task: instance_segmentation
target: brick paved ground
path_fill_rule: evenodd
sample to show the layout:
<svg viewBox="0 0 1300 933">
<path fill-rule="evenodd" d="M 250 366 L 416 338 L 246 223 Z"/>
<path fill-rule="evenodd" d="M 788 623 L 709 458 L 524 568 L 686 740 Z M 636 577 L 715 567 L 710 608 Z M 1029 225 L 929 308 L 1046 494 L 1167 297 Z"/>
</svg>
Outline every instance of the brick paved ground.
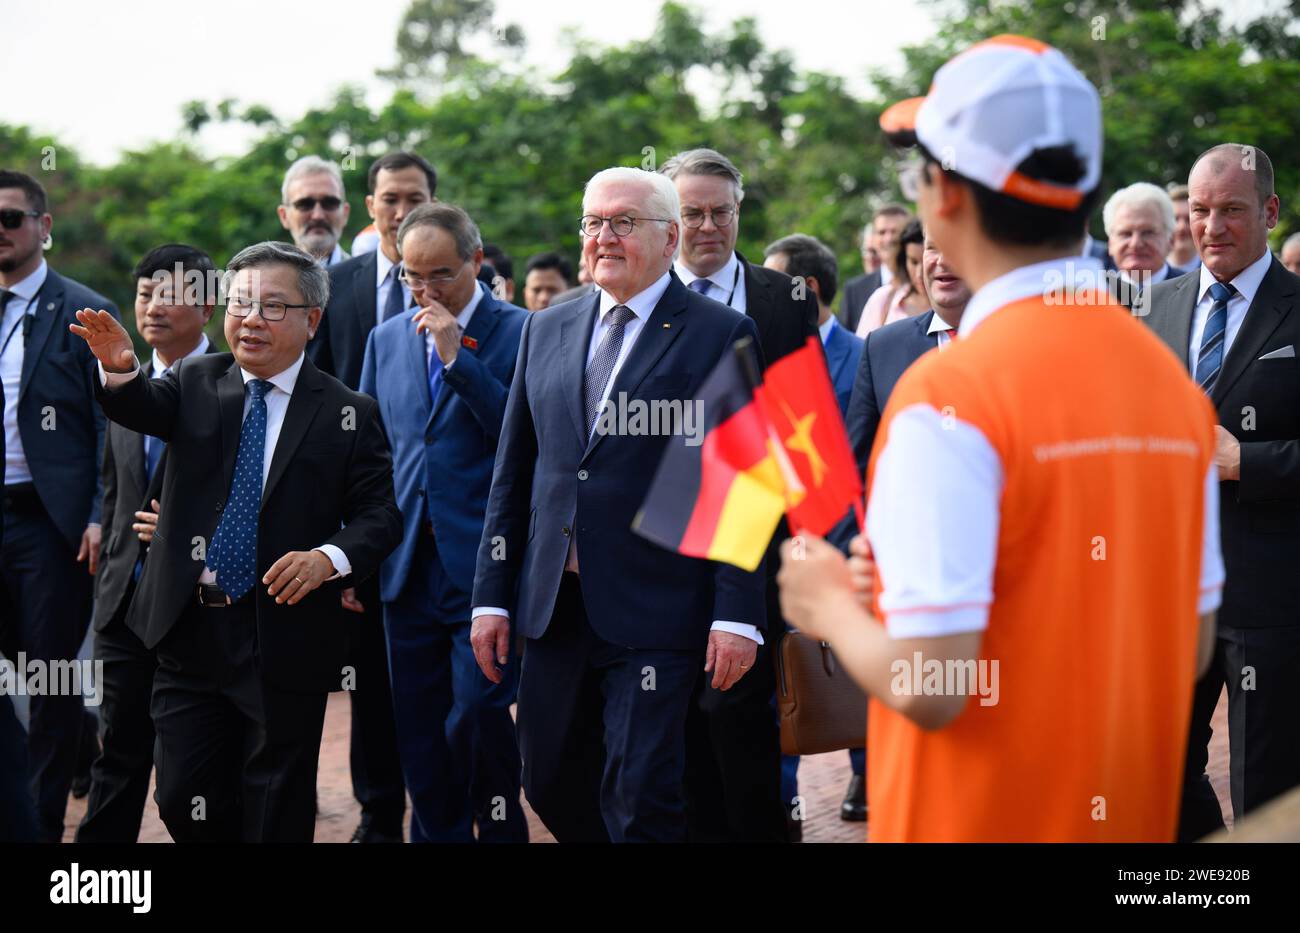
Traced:
<svg viewBox="0 0 1300 933">
<path fill-rule="evenodd" d="M 348 761 L 349 707 L 345 694 L 335 693 L 330 696 L 323 737 L 318 782 L 318 818 L 315 837 L 317 842 L 346 842 L 358 822 L 359 810 L 351 792 Z M 865 842 L 865 824 L 848 823 L 839 819 L 839 806 L 849 775 L 848 753 L 838 752 L 804 758 L 799 771 L 800 792 L 807 802 L 803 837 L 805 842 Z M 1214 735 L 1210 750 L 1209 773 L 1230 826 L 1231 807 L 1228 795 L 1228 761 L 1226 696 L 1221 700 L 1213 721 Z M 159 816 L 150 791 L 140 838 L 140 842 L 168 842 L 170 838 Z M 75 828 L 85 812 L 85 801 L 69 799 L 64 841 L 71 841 Z M 532 841 L 553 842 L 552 838 L 526 804 Z"/>
</svg>

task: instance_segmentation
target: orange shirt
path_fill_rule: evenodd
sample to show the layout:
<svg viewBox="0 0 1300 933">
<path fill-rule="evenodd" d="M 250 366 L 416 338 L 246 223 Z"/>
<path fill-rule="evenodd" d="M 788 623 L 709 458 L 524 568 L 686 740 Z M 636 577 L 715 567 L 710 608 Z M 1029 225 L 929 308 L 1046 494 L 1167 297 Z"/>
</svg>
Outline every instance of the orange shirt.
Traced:
<svg viewBox="0 0 1300 933">
<path fill-rule="evenodd" d="M 971 300 L 956 343 L 920 359 L 900 380 L 887 405 L 869 471 L 868 533 L 877 562 L 877 613 L 894 639 L 983 631 L 981 657 L 997 681 L 990 705 L 972 695 L 960 715 L 944 729 L 927 732 L 873 698 L 869 708 L 868 774 L 872 841 L 1172 841 L 1175 832 L 1193 685 L 1199 614 L 1217 607 L 1223 572 L 1217 537 L 1217 476 L 1211 461 L 1217 420 L 1211 405 L 1160 341 L 1102 293 L 1074 294 L 1070 277 L 1091 269 L 1088 259 L 1028 266 L 990 284 Z M 1065 296 L 1044 296 L 1044 280 L 1065 267 Z"/>
</svg>

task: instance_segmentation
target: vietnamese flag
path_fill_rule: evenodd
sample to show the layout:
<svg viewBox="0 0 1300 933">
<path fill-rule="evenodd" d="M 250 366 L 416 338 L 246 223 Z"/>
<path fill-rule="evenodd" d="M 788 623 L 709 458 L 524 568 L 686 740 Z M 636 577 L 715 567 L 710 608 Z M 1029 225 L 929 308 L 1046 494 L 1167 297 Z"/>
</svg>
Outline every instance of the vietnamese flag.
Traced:
<svg viewBox="0 0 1300 933">
<path fill-rule="evenodd" d="M 782 445 L 799 482 L 788 487 L 788 514 L 791 530 L 824 535 L 840 521 L 851 506 L 862 498 L 861 479 L 829 376 L 819 338 L 810 336 L 803 348 L 778 360 L 767 369 L 762 386 L 756 394 L 763 413 Z"/>
<path fill-rule="evenodd" d="M 685 555 L 727 562 L 752 572 L 761 561 L 787 503 L 788 483 L 797 482 L 788 463 L 756 397 L 755 378 L 758 369 L 750 340 L 738 342 L 734 352 L 726 353 L 699 390 L 704 407 L 704 441 L 694 446 L 675 438 L 664 454 L 645 501 L 632 526 L 635 531 L 658 544 Z"/>
</svg>

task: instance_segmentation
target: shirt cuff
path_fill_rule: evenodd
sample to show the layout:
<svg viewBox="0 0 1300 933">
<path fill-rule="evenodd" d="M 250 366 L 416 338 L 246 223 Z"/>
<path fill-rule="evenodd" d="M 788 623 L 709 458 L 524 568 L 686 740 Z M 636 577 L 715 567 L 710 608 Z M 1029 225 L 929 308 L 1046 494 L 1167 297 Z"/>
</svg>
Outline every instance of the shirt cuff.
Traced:
<svg viewBox="0 0 1300 933">
<path fill-rule="evenodd" d="M 711 624 L 711 631 L 721 631 L 746 637 L 760 645 L 765 643 L 763 638 L 756 626 L 749 624 L 717 620 Z"/>
<path fill-rule="evenodd" d="M 1221 585 L 1216 585 L 1209 589 L 1204 589 L 1199 593 L 1197 609 L 1198 614 L 1204 614 L 1216 611 L 1220 608 L 1222 600 L 1222 589 Z"/>
<path fill-rule="evenodd" d="M 349 561 L 343 551 L 335 545 L 324 544 L 314 549 L 323 553 L 329 558 L 337 573 L 326 580 L 333 580 L 348 576 L 352 569 Z"/>
<path fill-rule="evenodd" d="M 117 388 L 133 380 L 140 371 L 139 363 L 137 359 L 134 368 L 128 373 L 108 373 L 104 368 L 101 362 L 96 361 L 102 387 L 112 389 Z"/>
<path fill-rule="evenodd" d="M 485 615 L 497 615 L 509 618 L 509 614 L 507 610 L 497 607 L 477 607 L 472 609 L 471 616 L 471 621 Z"/>
<path fill-rule="evenodd" d="M 891 639 L 942 637 L 985 630 L 988 624 L 989 606 L 985 604 L 969 604 L 947 607 L 884 610 L 886 630 Z"/>
</svg>

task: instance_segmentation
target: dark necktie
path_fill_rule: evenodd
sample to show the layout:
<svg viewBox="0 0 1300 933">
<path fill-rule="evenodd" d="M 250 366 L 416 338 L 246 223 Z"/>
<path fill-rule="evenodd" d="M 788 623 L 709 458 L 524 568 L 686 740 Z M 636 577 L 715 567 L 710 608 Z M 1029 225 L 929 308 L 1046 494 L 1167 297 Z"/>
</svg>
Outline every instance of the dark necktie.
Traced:
<svg viewBox="0 0 1300 933">
<path fill-rule="evenodd" d="M 435 345 L 429 354 L 428 369 L 428 380 L 431 405 L 436 407 L 443 381 L 443 373 L 444 367 Z"/>
<path fill-rule="evenodd" d="M 626 324 L 636 317 L 633 311 L 625 305 L 616 305 L 608 312 L 610 325 L 585 372 L 585 406 L 586 422 L 589 438 L 599 412 L 600 404 L 621 349 Z"/>
<path fill-rule="evenodd" d="M 1206 322 L 1198 355 L 1195 376 L 1197 382 L 1207 394 L 1211 391 L 1221 370 L 1224 353 L 1228 304 L 1236 290 L 1230 285 L 1216 282 L 1211 285 L 1209 290 L 1214 302 Z"/>
<path fill-rule="evenodd" d="M 709 279 L 705 278 L 698 278 L 690 283 L 689 288 L 698 293 L 707 297 L 711 283 Z"/>
<path fill-rule="evenodd" d="M 261 380 L 251 380 L 246 384 L 252 401 L 243 422 L 230 492 L 209 551 L 208 565 L 216 572 L 218 584 L 233 603 L 254 588 L 256 573 L 257 528 L 262 490 L 262 480 L 267 424 L 266 394 L 272 387 L 271 383 Z"/>
<path fill-rule="evenodd" d="M 165 444 L 160 438 L 150 435 L 144 435 L 144 449 L 146 473 L 146 483 L 151 482 L 153 478 Z M 169 367 L 160 374 L 158 378 L 164 378 L 171 371 Z"/>
<path fill-rule="evenodd" d="M 12 291 L 6 289 L 0 288 L 0 318 L 2 318 L 5 308 L 14 295 Z"/>
<path fill-rule="evenodd" d="M 403 313 L 407 310 L 405 302 L 400 274 L 402 269 L 401 265 L 395 265 L 390 272 L 391 279 L 390 286 L 385 305 L 380 319 L 380 323 Z"/>
</svg>

